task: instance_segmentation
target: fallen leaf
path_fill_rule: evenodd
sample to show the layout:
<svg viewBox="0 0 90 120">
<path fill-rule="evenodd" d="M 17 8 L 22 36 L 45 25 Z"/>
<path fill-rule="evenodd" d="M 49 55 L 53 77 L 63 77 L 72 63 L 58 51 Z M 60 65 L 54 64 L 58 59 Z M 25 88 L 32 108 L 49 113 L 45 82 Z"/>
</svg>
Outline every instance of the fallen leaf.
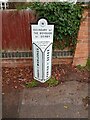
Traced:
<svg viewBox="0 0 90 120">
<path fill-rule="evenodd" d="M 69 107 L 66 105 L 64 105 L 64 108 L 67 109 Z"/>
<path fill-rule="evenodd" d="M 15 86 L 15 89 L 17 89 L 17 86 Z"/>
<path fill-rule="evenodd" d="M 3 96 L 5 93 L 2 93 Z"/>
</svg>

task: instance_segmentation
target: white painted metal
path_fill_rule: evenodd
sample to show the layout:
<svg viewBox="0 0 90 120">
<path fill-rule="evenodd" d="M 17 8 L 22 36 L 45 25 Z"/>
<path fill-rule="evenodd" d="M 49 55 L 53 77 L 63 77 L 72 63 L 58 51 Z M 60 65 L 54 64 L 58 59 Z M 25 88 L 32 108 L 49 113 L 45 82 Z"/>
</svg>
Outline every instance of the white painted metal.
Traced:
<svg viewBox="0 0 90 120">
<path fill-rule="evenodd" d="M 34 75 L 34 79 L 35 79 L 43 83 L 48 80 L 51 76 L 51 67 L 52 51 L 53 35 L 54 29 L 54 25 L 48 25 L 47 20 L 42 18 L 42 19 L 39 20 L 37 26 L 36 24 L 32 24 L 31 26 L 32 30 L 32 37 L 33 53 L 33 63 Z"/>
<path fill-rule="evenodd" d="M 68 2 L 76 4 L 77 0 L 58 0 L 58 2 Z"/>
<path fill-rule="evenodd" d="M 0 0 L 0 9 L 2 10 L 7 8 L 7 4 L 8 0 Z"/>
</svg>

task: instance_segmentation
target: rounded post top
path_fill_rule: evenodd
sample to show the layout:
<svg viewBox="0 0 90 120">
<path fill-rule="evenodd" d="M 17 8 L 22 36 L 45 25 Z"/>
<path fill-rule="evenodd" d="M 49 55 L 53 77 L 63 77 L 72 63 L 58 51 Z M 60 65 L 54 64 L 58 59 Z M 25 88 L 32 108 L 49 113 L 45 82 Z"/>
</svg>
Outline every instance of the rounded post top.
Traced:
<svg viewBox="0 0 90 120">
<path fill-rule="evenodd" d="M 48 24 L 46 19 L 42 18 L 40 20 L 39 18 L 38 24 L 40 27 L 44 27 Z"/>
</svg>

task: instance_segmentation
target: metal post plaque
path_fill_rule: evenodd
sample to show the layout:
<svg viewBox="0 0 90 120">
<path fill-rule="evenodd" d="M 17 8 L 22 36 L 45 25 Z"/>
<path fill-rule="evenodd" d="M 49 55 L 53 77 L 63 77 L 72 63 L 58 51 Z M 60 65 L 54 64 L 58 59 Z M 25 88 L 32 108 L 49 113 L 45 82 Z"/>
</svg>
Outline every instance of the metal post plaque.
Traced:
<svg viewBox="0 0 90 120">
<path fill-rule="evenodd" d="M 32 24 L 31 26 L 32 38 L 33 54 L 33 63 L 34 75 L 34 79 L 35 79 L 43 83 L 48 80 L 51 76 L 51 68 L 52 52 L 52 47 L 53 39 L 54 25 L 52 25 L 50 24 L 49 26 L 47 20 L 43 18 L 41 18 L 40 20 L 39 18 L 38 24 Z"/>
</svg>

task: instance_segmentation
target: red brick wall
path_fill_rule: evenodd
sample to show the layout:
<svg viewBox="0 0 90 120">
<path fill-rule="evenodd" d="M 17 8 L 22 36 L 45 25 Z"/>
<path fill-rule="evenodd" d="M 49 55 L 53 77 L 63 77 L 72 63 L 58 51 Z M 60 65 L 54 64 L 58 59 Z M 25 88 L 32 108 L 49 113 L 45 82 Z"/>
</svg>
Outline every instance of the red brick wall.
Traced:
<svg viewBox="0 0 90 120">
<path fill-rule="evenodd" d="M 85 66 L 89 55 L 89 49 L 90 51 L 89 44 L 89 38 L 88 40 L 89 36 L 88 37 L 89 33 L 88 29 L 89 25 L 89 22 L 90 24 L 88 14 L 88 9 L 85 9 L 83 15 L 83 19 L 81 23 L 80 30 L 79 29 L 78 39 L 77 43 L 74 57 L 73 61 L 73 65 L 79 65 L 79 64 L 83 66 Z"/>
<path fill-rule="evenodd" d="M 0 10 L 0 50 L 2 50 L 2 12 Z"/>
<path fill-rule="evenodd" d="M 90 8 L 88 11 L 88 35 L 89 43 L 88 44 L 89 56 L 90 58 Z"/>
<path fill-rule="evenodd" d="M 2 62 L 2 66 L 5 67 L 14 67 L 12 66 L 17 67 L 28 66 L 32 66 L 33 64 L 32 58 L 28 59 L 3 59 Z M 72 58 L 54 58 L 53 57 L 52 62 L 53 66 L 55 64 L 68 64 L 72 63 L 72 59 L 74 58 L 70 57 Z"/>
</svg>

